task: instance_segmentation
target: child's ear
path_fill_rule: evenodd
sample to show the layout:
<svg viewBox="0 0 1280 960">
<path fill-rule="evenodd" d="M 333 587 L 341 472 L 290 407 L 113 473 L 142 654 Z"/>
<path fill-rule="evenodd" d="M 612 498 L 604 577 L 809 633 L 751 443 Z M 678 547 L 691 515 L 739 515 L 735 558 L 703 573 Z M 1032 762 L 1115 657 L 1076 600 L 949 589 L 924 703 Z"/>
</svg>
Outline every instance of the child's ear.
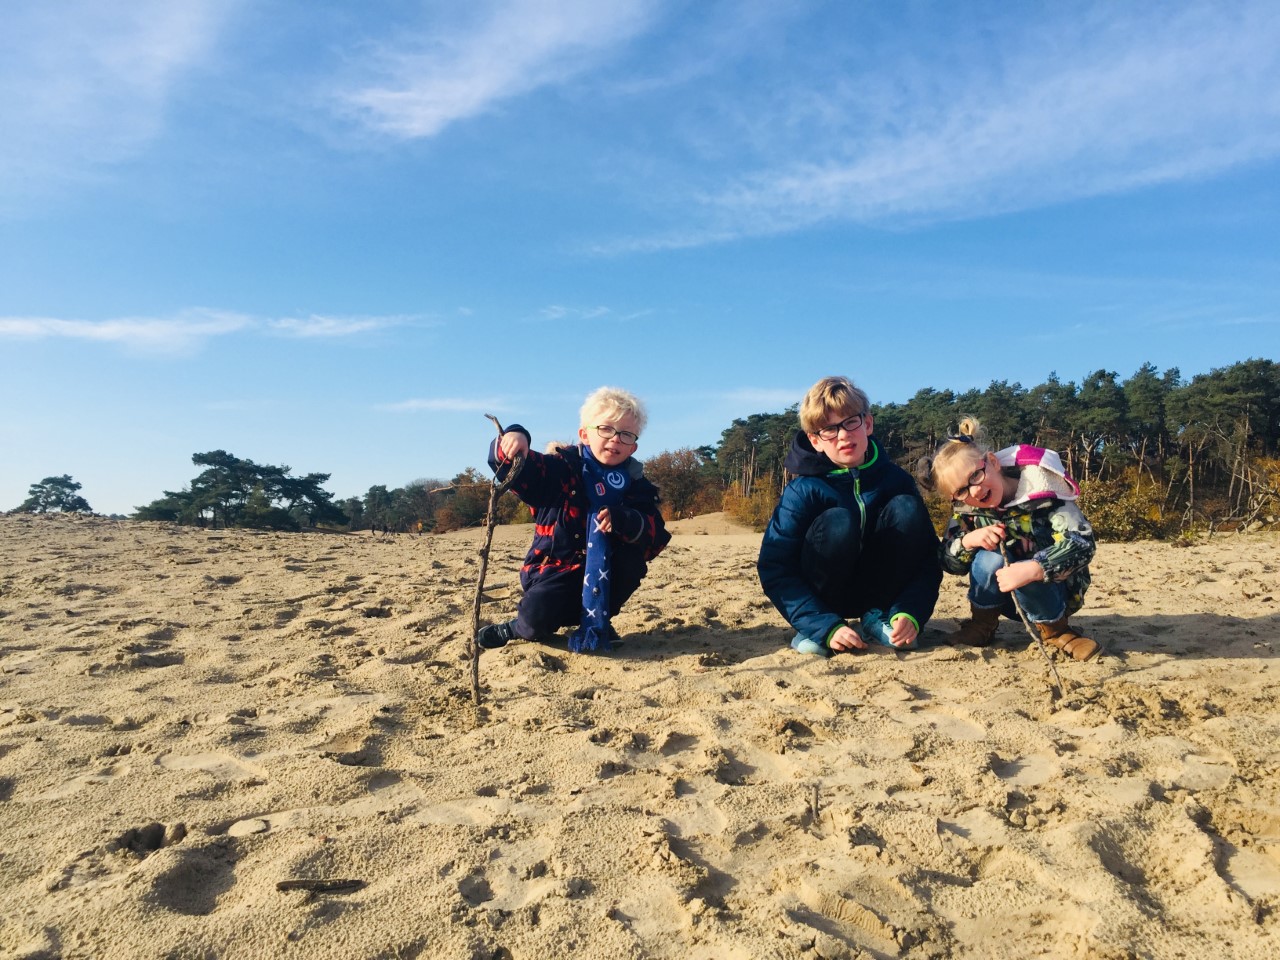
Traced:
<svg viewBox="0 0 1280 960">
<path fill-rule="evenodd" d="M 589 443 L 589 436 L 586 427 L 580 427 L 578 433 L 579 441 L 585 443 Z"/>
</svg>

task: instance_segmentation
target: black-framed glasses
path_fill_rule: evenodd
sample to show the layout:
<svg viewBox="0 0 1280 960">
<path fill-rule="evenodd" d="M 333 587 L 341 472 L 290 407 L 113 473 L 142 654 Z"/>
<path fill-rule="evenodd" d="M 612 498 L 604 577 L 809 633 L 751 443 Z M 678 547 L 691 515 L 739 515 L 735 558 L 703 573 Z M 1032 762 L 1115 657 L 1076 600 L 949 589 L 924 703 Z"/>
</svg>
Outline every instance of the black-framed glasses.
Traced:
<svg viewBox="0 0 1280 960">
<path fill-rule="evenodd" d="M 636 445 L 640 436 L 633 432 L 620 430 L 609 424 L 600 424 L 592 427 L 596 432 L 598 436 L 604 439 L 618 438 L 624 445 Z"/>
<path fill-rule="evenodd" d="M 985 481 L 986 467 L 986 462 L 984 457 L 983 464 L 970 474 L 964 487 L 954 493 L 953 500 L 962 500 L 966 498 L 975 486 L 979 486 Z"/>
<path fill-rule="evenodd" d="M 815 432 L 821 439 L 829 441 L 837 438 L 841 429 L 847 433 L 851 433 L 860 428 L 864 422 L 864 414 L 856 414 L 840 422 L 818 428 Z"/>
</svg>

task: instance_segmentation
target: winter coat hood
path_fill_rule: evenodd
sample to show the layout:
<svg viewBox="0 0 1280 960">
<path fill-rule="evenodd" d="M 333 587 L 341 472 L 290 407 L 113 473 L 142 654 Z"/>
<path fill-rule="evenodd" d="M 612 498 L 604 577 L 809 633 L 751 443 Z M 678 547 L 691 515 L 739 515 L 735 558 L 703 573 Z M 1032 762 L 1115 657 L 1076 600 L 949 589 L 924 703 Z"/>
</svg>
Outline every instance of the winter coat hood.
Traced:
<svg viewBox="0 0 1280 960">
<path fill-rule="evenodd" d="M 814 449 L 805 431 L 797 431 L 784 461 L 784 467 L 790 473 L 797 476 L 813 476 L 822 477 L 842 469 L 823 453 Z M 860 467 L 856 468 L 857 472 L 865 476 L 872 476 L 881 469 L 887 461 L 881 449 L 873 437 L 869 437 L 867 461 Z"/>
</svg>

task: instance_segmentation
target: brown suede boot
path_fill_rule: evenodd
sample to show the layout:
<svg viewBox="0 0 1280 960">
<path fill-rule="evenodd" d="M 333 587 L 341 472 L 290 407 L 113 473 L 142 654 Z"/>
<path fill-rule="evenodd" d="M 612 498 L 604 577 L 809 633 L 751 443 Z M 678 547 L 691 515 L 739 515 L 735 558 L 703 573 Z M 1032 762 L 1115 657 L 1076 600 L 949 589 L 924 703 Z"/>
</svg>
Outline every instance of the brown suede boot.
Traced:
<svg viewBox="0 0 1280 960">
<path fill-rule="evenodd" d="M 977 607 L 970 603 L 971 617 L 962 622 L 958 630 L 947 638 L 952 645 L 986 646 L 992 643 L 1000 621 L 1001 613 L 999 608 L 986 609 Z"/>
<path fill-rule="evenodd" d="M 1035 623 L 1044 642 L 1066 653 L 1076 661 L 1086 661 L 1100 653 L 1100 646 L 1092 639 L 1078 635 L 1071 628 L 1068 622 L 1068 618 L 1064 616 L 1053 623 Z"/>
</svg>

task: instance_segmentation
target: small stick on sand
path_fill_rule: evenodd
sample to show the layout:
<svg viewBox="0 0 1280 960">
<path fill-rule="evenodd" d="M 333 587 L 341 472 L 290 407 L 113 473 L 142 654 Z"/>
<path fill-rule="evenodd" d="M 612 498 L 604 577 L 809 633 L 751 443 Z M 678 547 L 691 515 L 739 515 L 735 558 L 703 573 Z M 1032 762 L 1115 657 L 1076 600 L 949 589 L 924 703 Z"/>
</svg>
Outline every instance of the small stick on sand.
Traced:
<svg viewBox="0 0 1280 960">
<path fill-rule="evenodd" d="M 481 604 L 495 522 L 497 503 L 502 493 L 511 485 L 523 466 L 523 458 L 516 458 L 512 462 L 505 478 L 500 482 L 495 474 L 491 488 L 486 517 L 486 536 L 484 544 L 480 551 L 480 563 L 473 607 L 472 627 L 469 642 L 469 648 L 472 702 L 478 707 L 481 702 L 479 679 L 479 663 L 480 647 L 476 640 L 479 629 Z M 495 424 L 499 441 L 505 432 L 497 418 L 489 414 L 484 415 Z"/>
<path fill-rule="evenodd" d="M 354 879 L 336 879 L 301 878 L 279 881 L 276 885 L 277 891 L 305 890 L 311 895 L 308 900 L 321 893 L 341 893 L 352 892 L 363 888 L 365 884 L 364 880 Z"/>
<path fill-rule="evenodd" d="M 1063 690 L 1060 678 L 1052 658 L 1049 654 L 1038 631 L 1033 627 L 1019 601 L 1015 590 L 1010 593 L 1024 626 L 1039 648 L 1047 663 L 1053 676 L 1057 695 L 1054 699 L 1061 699 L 1063 695 Z M 1006 568 L 1010 565 L 1009 558 L 1005 544 L 1001 541 L 1000 550 Z"/>
</svg>

